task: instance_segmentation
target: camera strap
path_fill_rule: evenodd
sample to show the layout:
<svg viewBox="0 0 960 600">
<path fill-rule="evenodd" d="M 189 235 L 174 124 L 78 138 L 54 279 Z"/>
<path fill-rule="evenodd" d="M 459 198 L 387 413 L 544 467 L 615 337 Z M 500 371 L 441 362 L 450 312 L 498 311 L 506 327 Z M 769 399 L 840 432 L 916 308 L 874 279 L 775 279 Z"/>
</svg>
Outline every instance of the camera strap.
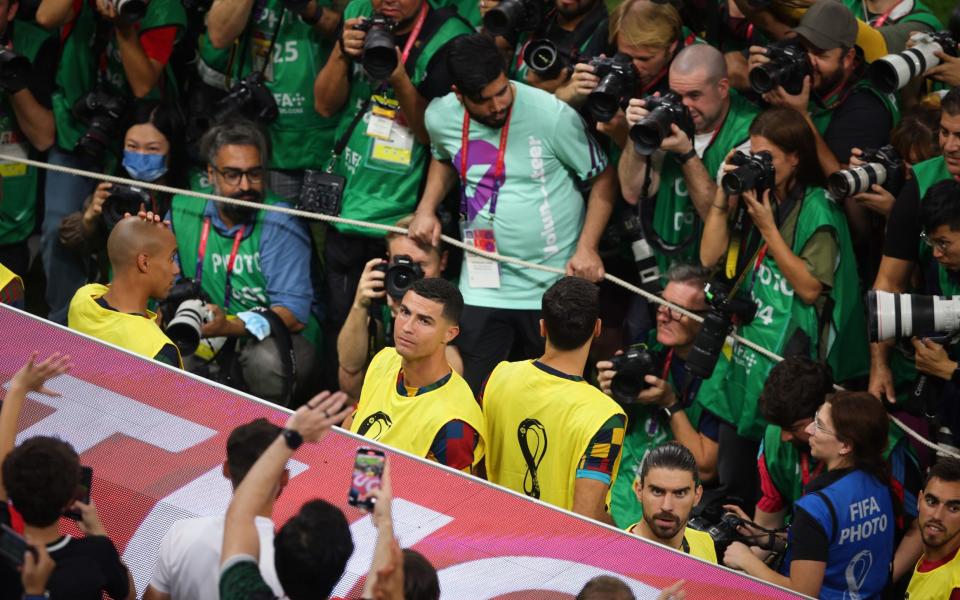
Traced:
<svg viewBox="0 0 960 600">
<path fill-rule="evenodd" d="M 283 371 L 281 397 L 284 406 L 292 406 L 296 385 L 296 359 L 292 336 L 286 325 L 276 313 L 267 307 L 257 307 L 251 310 L 267 320 L 270 326 L 270 337 L 274 338 Z"/>
<path fill-rule="evenodd" d="M 663 240 L 656 231 L 653 225 L 653 220 L 655 215 L 656 197 L 651 197 L 649 189 L 652 181 L 651 164 L 651 157 L 646 155 L 645 160 L 646 165 L 644 179 L 641 189 L 639 202 L 635 210 L 640 219 L 642 233 L 645 240 L 662 253 L 668 256 L 676 255 L 686 249 L 695 239 L 699 239 L 699 234 L 696 227 L 690 236 L 674 244 L 669 243 Z M 695 225 L 700 222 L 700 217 L 695 212 L 694 221 Z"/>
<path fill-rule="evenodd" d="M 232 295 L 232 275 L 239 247 L 246 229 L 246 225 L 241 225 L 235 235 L 233 245 L 227 262 L 226 271 L 225 296 L 223 308 L 225 312 L 229 307 Z M 195 280 L 198 290 L 201 285 L 203 273 L 203 267 L 211 224 L 211 217 L 206 217 L 203 225 L 198 252 L 197 265 L 195 271 Z"/>
<path fill-rule="evenodd" d="M 493 189 L 489 201 L 489 212 L 492 220 L 495 214 L 499 190 L 504 182 L 505 158 L 509 128 L 512 116 L 512 104 L 501 131 L 497 156 L 495 164 Z M 467 177 L 469 141 L 469 131 L 471 119 L 468 111 L 464 108 L 462 129 L 460 167 L 459 172 L 461 186 L 460 193 L 461 198 L 460 213 L 463 220 L 470 221 L 468 212 L 469 208 L 466 193 L 468 182 Z M 480 206 L 476 209 L 478 213 L 484 207 Z"/>
</svg>

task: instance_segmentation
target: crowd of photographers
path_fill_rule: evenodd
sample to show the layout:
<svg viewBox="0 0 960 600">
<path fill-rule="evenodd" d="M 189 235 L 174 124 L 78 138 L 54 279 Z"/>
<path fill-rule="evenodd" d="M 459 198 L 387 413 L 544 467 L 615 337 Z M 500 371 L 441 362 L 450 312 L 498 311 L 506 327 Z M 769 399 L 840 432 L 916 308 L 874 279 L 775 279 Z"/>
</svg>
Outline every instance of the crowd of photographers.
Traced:
<svg viewBox="0 0 960 600">
<path fill-rule="evenodd" d="M 318 389 L 342 389 L 346 429 L 813 596 L 960 595 L 958 464 L 918 445 L 886 417 L 895 412 L 948 452 L 960 443 L 960 246 L 960 14 L 947 26 L 920 0 L 621 0 L 90 0 L 0 0 L 0 298 L 79 331 L 288 407 L 316 409 Z M 444 245 L 442 234 L 516 260 L 504 262 Z M 603 279 L 610 272 L 668 302 L 658 305 Z M 122 176 L 139 185 L 95 181 L 76 170 Z M 338 219 L 324 223 L 284 212 L 289 207 Z M 42 170 L 14 159 L 35 158 L 64 169 Z M 364 223 L 409 230 L 387 233 Z M 273 482 L 275 464 L 258 475 Z"/>
</svg>

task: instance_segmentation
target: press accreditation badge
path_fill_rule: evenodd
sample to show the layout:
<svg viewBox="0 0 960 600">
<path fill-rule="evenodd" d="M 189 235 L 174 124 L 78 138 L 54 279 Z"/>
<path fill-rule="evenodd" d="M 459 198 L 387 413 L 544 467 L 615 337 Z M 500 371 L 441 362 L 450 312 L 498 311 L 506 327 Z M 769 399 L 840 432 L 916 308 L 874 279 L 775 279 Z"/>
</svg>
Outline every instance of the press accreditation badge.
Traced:
<svg viewBox="0 0 960 600">
<path fill-rule="evenodd" d="M 392 122 L 388 140 L 373 138 L 373 145 L 370 158 L 387 163 L 400 166 L 409 166 L 412 161 L 414 138 L 412 131 L 407 127 L 397 122 Z"/>
<path fill-rule="evenodd" d="M 28 147 L 24 137 L 21 133 L 14 131 L 2 131 L 0 134 L 0 153 L 8 156 L 26 159 L 28 158 Z M 7 177 L 17 177 L 26 175 L 28 167 L 25 163 L 5 161 L 0 161 L 0 176 Z"/>
<path fill-rule="evenodd" d="M 495 289 L 500 288 L 500 266 L 498 262 L 469 252 L 464 252 L 468 277 L 468 283 L 471 288 L 480 288 Z M 496 252 L 496 244 L 493 229 L 463 229 L 463 243 L 488 252 Z"/>
<path fill-rule="evenodd" d="M 371 110 L 368 119 L 366 131 L 366 135 L 373 138 L 389 142 L 392 132 L 399 109 L 399 101 L 375 94 L 372 99 Z"/>
</svg>

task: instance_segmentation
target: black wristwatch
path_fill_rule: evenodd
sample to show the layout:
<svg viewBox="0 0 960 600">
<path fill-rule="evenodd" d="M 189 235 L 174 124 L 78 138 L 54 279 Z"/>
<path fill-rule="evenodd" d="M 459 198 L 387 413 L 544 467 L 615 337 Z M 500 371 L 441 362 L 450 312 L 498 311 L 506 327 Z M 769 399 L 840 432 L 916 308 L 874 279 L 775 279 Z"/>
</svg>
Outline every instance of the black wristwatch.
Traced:
<svg viewBox="0 0 960 600">
<path fill-rule="evenodd" d="M 671 405 L 667 407 L 663 407 L 662 410 L 666 416 L 667 420 L 670 420 L 674 414 L 680 411 L 684 410 L 684 406 L 680 401 L 676 401 Z"/>
<path fill-rule="evenodd" d="M 291 429 L 283 429 L 282 434 L 287 445 L 291 450 L 295 450 L 303 444 L 303 436 L 298 432 Z"/>
<path fill-rule="evenodd" d="M 683 154 L 674 154 L 674 158 L 677 163 L 682 166 L 692 158 L 698 155 L 694 146 L 689 151 Z"/>
</svg>

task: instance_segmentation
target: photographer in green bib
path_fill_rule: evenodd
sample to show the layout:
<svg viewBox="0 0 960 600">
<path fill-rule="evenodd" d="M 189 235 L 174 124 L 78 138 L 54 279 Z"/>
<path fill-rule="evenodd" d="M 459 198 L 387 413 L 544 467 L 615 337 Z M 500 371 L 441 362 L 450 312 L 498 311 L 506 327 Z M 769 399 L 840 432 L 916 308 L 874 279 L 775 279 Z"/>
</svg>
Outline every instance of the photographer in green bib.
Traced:
<svg viewBox="0 0 960 600">
<path fill-rule="evenodd" d="M 931 254 L 928 247 L 920 241 L 923 230 L 919 216 L 922 204 L 921 200 L 937 182 L 960 180 L 960 88 L 954 88 L 941 99 L 938 144 L 942 154 L 915 164 L 911 167 L 912 177 L 907 180 L 897 197 L 888 220 L 898 225 L 887 229 L 882 259 L 873 286 L 875 290 L 894 293 L 914 291 L 913 274 L 915 270 L 930 262 Z M 906 401 L 913 390 L 917 375 L 911 349 L 903 344 L 894 344 L 893 339 L 870 343 L 871 364 L 868 390 L 879 398 L 898 403 Z"/>
<path fill-rule="evenodd" d="M 179 318 L 182 309 L 190 301 L 205 303 L 195 307 L 198 334 L 204 339 L 193 356 L 183 357 L 187 370 L 213 377 L 272 402 L 288 404 L 307 392 L 321 330 L 314 314 L 310 266 L 310 239 L 305 225 L 299 219 L 285 214 L 175 195 L 168 218 L 176 236 L 181 271 L 185 280 L 170 295 L 178 300 L 165 316 L 169 330 L 171 317 Z M 201 141 L 201 149 L 208 162 L 207 175 L 217 195 L 270 205 L 288 206 L 283 200 L 268 190 L 265 180 L 269 154 L 266 136 L 255 124 L 243 120 L 212 127 Z"/>
<path fill-rule="evenodd" d="M 701 219 L 706 216 L 717 189 L 716 177 L 723 160 L 732 149 L 748 147 L 748 129 L 758 110 L 730 87 L 723 55 L 713 47 L 698 43 L 681 50 L 673 60 L 669 70 L 670 90 L 678 95 L 693 124 L 693 131 L 684 131 L 675 118 L 669 122 L 670 135 L 663 138 L 658 148 L 650 154 L 650 148 L 641 149 L 637 144 L 628 144 L 621 156 L 618 171 L 623 196 L 629 204 L 635 204 L 652 227 L 645 227 L 646 238 L 652 247 L 659 271 L 664 273 L 673 262 L 692 262 L 698 255 Z M 632 128 L 642 121 L 647 123 L 664 111 L 651 116 L 645 99 L 632 99 L 626 111 L 627 124 Z"/>
<path fill-rule="evenodd" d="M 48 160 L 51 164 L 101 172 L 117 160 L 120 151 L 125 113 L 134 98 L 173 100 L 177 97 L 177 85 L 167 65 L 174 45 L 185 26 L 186 18 L 182 4 L 177 0 L 152 0 L 149 4 L 111 0 L 42 0 L 36 15 L 37 24 L 52 30 L 60 28 L 62 47 L 53 96 L 53 110 L 56 127 L 56 143 L 49 149 Z M 64 217 L 79 210 L 96 185 L 95 180 L 50 170 L 45 181 L 45 209 L 42 230 L 42 255 L 47 284 L 46 293 L 50 320 L 65 323 L 68 305 L 74 293 L 87 279 L 86 257 L 64 247 L 59 240 L 59 226 Z"/>
<path fill-rule="evenodd" d="M 314 109 L 313 78 L 329 57 L 340 20 L 341 2 L 333 3 L 329 0 L 214 0 L 207 15 L 207 30 L 199 40 L 197 68 L 200 79 L 207 85 L 228 94 L 216 106 L 206 108 L 212 121 L 223 121 L 240 115 L 267 127 L 272 152 L 269 164 L 269 189 L 294 204 L 300 195 L 305 169 L 319 169 L 331 152 L 337 120 L 317 113 Z"/>
<path fill-rule="evenodd" d="M 342 177 L 339 217 L 390 225 L 414 211 L 423 188 L 429 161 L 429 141 L 424 124 L 424 114 L 429 101 L 449 93 L 452 84 L 446 62 L 449 41 L 473 31 L 453 8 L 438 8 L 427 0 L 356 0 L 346 7 L 341 36 L 326 64 L 316 77 L 314 93 L 316 111 L 325 116 L 339 115 L 330 175 Z M 385 255 L 384 232 L 336 223 L 327 230 L 324 261 L 326 272 L 326 321 L 323 327 L 328 340 L 325 356 L 329 364 L 337 365 L 334 341 L 349 313 L 365 263 Z"/>
<path fill-rule="evenodd" d="M 812 131 L 803 115 L 789 108 L 770 108 L 760 114 L 750 126 L 751 155 L 733 154 L 723 167 L 725 173 L 704 224 L 700 250 L 702 264 L 718 267 L 716 283 L 731 282 L 726 296 L 755 304 L 754 318 L 738 325 L 738 335 L 780 356 L 802 355 L 827 361 L 840 382 L 867 374 L 866 336 L 856 268 L 847 226 L 840 209 L 826 198 Z M 703 405 L 724 421 L 735 424 L 739 437 L 758 446 L 765 424 L 757 408 L 757 398 L 774 361 L 738 341 L 731 350 L 720 349 L 730 317 L 726 314 L 722 336 L 712 327 L 714 338 L 719 340 L 713 356 L 728 365 L 725 381 L 712 393 L 700 392 Z"/>
<path fill-rule="evenodd" d="M 895 95 L 881 93 L 865 76 L 866 66 L 863 51 L 858 45 L 858 21 L 849 9 L 836 0 L 818 0 L 805 13 L 793 31 L 806 59 L 805 74 L 800 78 L 785 77 L 786 82 L 773 77 L 774 87 L 761 95 L 768 105 L 792 108 L 803 115 L 815 138 L 817 154 L 822 172 L 827 177 L 841 169 L 854 148 L 879 148 L 888 143 L 891 131 L 900 117 Z M 845 199 L 843 205 L 859 255 L 865 254 L 863 248 L 878 228 L 868 209 L 854 199 Z M 771 48 L 750 47 L 749 65 L 752 79 L 756 69 L 773 71 L 784 64 Z"/>
<path fill-rule="evenodd" d="M 16 18 L 20 6 L 17 0 L 3 0 L 0 5 L 0 52 L 5 60 L 0 71 L 0 153 L 13 156 L 36 159 L 53 144 L 55 132 L 51 101 L 54 73 L 58 59 L 59 43 L 56 35 L 44 30 L 26 18 Z M 4 265 L 14 273 L 25 274 L 28 269 L 30 255 L 26 240 L 34 231 L 39 188 L 39 173 L 37 169 L 23 164 L 2 162 L 0 166 L 2 181 L 2 198 L 0 202 L 0 265 Z"/>
</svg>

